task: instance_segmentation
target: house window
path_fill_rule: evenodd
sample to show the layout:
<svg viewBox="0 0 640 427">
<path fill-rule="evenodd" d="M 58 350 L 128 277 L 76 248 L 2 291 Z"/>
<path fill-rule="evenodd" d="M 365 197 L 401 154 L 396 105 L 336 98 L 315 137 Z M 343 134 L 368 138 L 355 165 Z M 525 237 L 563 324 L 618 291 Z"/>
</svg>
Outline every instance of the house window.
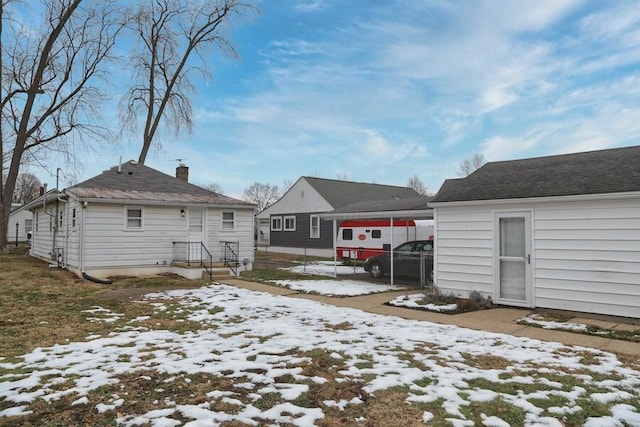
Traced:
<svg viewBox="0 0 640 427">
<path fill-rule="evenodd" d="M 371 231 L 371 237 L 375 239 L 380 239 L 381 237 L 381 230 L 377 229 Z"/>
<path fill-rule="evenodd" d="M 282 231 L 282 217 L 278 216 L 276 217 L 272 217 L 271 220 L 271 231 Z"/>
<path fill-rule="evenodd" d="M 35 230 L 37 233 L 39 226 L 38 227 L 39 222 L 38 220 L 39 214 L 39 212 L 36 212 L 35 215 Z"/>
<path fill-rule="evenodd" d="M 222 216 L 221 229 L 226 231 L 235 230 L 235 213 L 232 211 L 228 211 L 226 212 L 222 212 Z"/>
<path fill-rule="evenodd" d="M 125 207 L 125 230 L 136 230 L 141 231 L 143 228 L 143 208 L 139 207 Z"/>
<path fill-rule="evenodd" d="M 76 227 L 76 217 L 77 213 L 76 212 L 76 208 L 73 208 L 72 210 L 72 214 L 71 227 L 75 229 Z"/>
<path fill-rule="evenodd" d="M 352 240 L 353 238 L 353 229 L 343 229 L 342 238 L 344 240 Z"/>
<path fill-rule="evenodd" d="M 295 216 L 286 216 L 288 217 L 284 217 L 284 231 L 295 231 L 296 229 L 296 220 Z"/>
<path fill-rule="evenodd" d="M 314 238 L 316 239 L 320 237 L 320 219 L 318 215 L 310 215 L 310 238 Z"/>
<path fill-rule="evenodd" d="M 58 230 L 63 229 L 63 212 L 59 212 L 59 226 Z"/>
<path fill-rule="evenodd" d="M 24 222 L 25 233 L 32 233 L 33 221 L 32 219 L 25 219 Z"/>
</svg>

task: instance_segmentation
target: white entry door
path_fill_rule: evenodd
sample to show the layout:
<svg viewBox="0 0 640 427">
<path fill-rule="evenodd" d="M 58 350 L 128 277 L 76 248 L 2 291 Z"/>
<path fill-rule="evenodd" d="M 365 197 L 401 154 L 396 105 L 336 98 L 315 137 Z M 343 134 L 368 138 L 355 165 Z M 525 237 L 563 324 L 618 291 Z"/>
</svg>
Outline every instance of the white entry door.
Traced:
<svg viewBox="0 0 640 427">
<path fill-rule="evenodd" d="M 530 307 L 532 295 L 531 288 L 531 241 L 530 212 L 502 212 L 496 214 L 495 220 L 496 230 L 496 294 L 498 303 Z"/>
<path fill-rule="evenodd" d="M 204 230 L 205 218 L 205 213 L 203 208 L 190 207 L 188 210 L 188 215 L 187 240 L 190 242 L 189 247 L 189 258 L 192 260 L 202 260 L 201 247 L 198 243 L 205 242 Z"/>
</svg>

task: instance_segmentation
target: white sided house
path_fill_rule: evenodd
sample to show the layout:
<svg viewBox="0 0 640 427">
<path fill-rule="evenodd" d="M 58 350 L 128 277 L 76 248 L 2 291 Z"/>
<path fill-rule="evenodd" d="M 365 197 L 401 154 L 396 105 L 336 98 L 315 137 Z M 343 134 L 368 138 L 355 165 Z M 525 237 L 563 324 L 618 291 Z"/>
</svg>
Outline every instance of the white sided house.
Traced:
<svg viewBox="0 0 640 427">
<path fill-rule="evenodd" d="M 435 280 L 441 291 L 464 295 L 474 290 L 491 297 L 496 303 L 515 306 L 547 308 L 640 318 L 640 146 L 623 148 L 519 160 L 488 163 L 466 178 L 447 180 L 430 205 L 434 208 L 436 228 Z"/>
<path fill-rule="evenodd" d="M 175 178 L 133 161 L 130 161 L 105 171 L 97 176 L 59 192 L 54 190 L 27 205 L 33 213 L 33 223 L 31 255 L 49 260 L 77 274 L 94 279 L 102 279 L 118 275 L 145 275 L 172 272 L 191 278 L 201 278 L 204 268 L 215 275 L 216 269 L 237 274 L 241 270 L 251 269 L 254 260 L 253 221 L 255 205 L 218 194 L 188 183 L 188 168 L 182 164 L 177 168 Z"/>
<path fill-rule="evenodd" d="M 32 214 L 26 207 L 26 205 L 22 205 L 18 203 L 12 203 L 7 230 L 7 241 L 9 244 L 17 242 L 24 242 L 28 241 L 31 234 L 32 226 Z"/>
</svg>

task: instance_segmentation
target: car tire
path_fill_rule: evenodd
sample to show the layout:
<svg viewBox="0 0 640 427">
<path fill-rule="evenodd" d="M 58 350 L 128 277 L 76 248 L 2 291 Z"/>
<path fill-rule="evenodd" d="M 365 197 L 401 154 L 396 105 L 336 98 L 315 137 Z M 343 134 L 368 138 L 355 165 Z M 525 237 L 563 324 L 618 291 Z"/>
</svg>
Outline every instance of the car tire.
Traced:
<svg viewBox="0 0 640 427">
<path fill-rule="evenodd" d="M 373 261 L 375 262 L 372 262 L 369 269 L 370 273 L 370 275 L 374 278 L 381 278 L 384 274 L 381 264 L 379 262 Z"/>
</svg>

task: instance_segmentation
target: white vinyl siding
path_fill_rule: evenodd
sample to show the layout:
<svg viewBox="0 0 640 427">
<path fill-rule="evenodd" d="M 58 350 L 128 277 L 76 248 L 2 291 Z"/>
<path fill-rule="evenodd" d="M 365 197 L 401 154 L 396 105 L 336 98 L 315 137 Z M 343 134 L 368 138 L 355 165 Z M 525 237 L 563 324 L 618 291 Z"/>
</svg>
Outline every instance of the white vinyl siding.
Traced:
<svg viewBox="0 0 640 427">
<path fill-rule="evenodd" d="M 246 258 L 252 266 L 254 258 L 254 215 L 252 209 L 237 209 L 233 211 L 234 215 L 234 230 L 225 230 L 221 228 L 220 222 L 224 213 L 230 211 L 214 208 L 209 208 L 207 216 L 208 220 L 207 246 L 215 260 L 220 257 L 223 246 L 223 242 L 239 242 L 239 252 L 238 256 L 240 263 Z"/>
<path fill-rule="evenodd" d="M 494 290 L 493 249 L 493 217 L 491 212 L 471 209 L 454 209 L 443 208 L 438 210 L 435 223 L 436 233 L 437 283 L 439 288 L 445 292 L 452 292 L 462 295 L 474 290 L 481 292 L 485 295 L 492 295 Z"/>
<path fill-rule="evenodd" d="M 554 204 L 537 210 L 535 218 L 535 257 L 536 305 L 543 307 L 637 317 L 640 309 L 640 199 L 630 199 L 615 201 L 595 201 L 586 203 Z"/>
<path fill-rule="evenodd" d="M 489 293 L 493 292 L 493 264 L 492 217 L 494 212 L 506 209 L 532 211 L 532 278 L 533 306 L 538 307 L 637 317 L 640 304 L 640 199 L 630 197 L 625 199 L 577 201 L 562 201 L 478 206 L 436 207 L 436 282 L 442 291 L 463 294 L 473 290 Z"/>
<path fill-rule="evenodd" d="M 175 213 L 179 210 L 175 207 L 145 206 L 143 210 L 144 219 L 143 224 L 145 229 L 138 232 L 132 233 L 122 227 L 122 205 L 90 204 L 85 212 L 84 227 L 84 260 L 86 269 L 95 268 L 106 268 L 127 267 L 170 264 L 173 257 L 173 241 L 185 241 L 186 231 L 186 223 Z M 133 209 L 141 209 L 140 206 Z"/>
</svg>

